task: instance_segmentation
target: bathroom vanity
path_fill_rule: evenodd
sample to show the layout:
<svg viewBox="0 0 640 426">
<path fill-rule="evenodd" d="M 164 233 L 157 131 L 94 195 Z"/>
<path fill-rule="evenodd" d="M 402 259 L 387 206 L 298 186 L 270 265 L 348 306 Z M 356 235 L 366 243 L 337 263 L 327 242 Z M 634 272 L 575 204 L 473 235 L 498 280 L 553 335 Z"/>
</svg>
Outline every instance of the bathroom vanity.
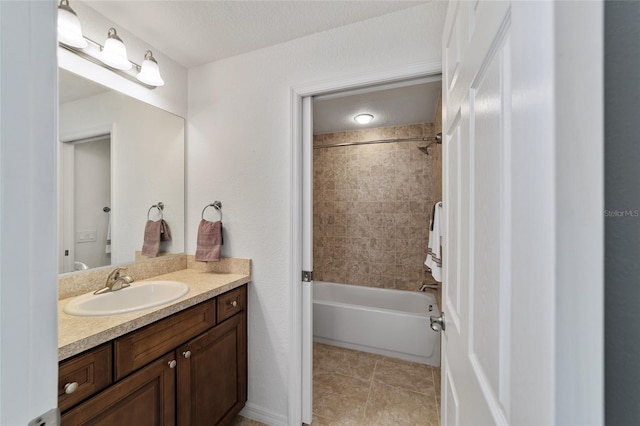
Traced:
<svg viewBox="0 0 640 426">
<path fill-rule="evenodd" d="M 138 313 L 101 317 L 77 317 L 61 313 L 60 322 L 61 334 L 69 334 L 65 330 L 73 329 L 76 336 L 61 336 L 60 355 L 58 393 L 62 425 L 94 424 L 125 425 L 160 424 L 169 425 L 222 425 L 230 423 L 245 404 L 247 395 L 247 286 L 250 275 L 217 273 L 187 269 L 159 276 L 154 279 L 181 279 L 190 286 L 189 294 L 174 303 Z M 61 310 L 66 301 L 60 300 Z"/>
</svg>

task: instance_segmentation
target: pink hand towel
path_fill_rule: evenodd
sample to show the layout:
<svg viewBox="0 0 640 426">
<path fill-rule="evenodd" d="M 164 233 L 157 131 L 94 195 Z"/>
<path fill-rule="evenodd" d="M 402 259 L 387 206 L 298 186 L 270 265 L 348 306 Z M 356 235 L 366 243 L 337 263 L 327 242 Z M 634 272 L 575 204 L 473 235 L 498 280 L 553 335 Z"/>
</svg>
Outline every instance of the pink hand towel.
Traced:
<svg viewBox="0 0 640 426">
<path fill-rule="evenodd" d="M 221 245 L 223 244 L 222 231 L 222 225 L 221 221 L 212 222 L 202 219 L 199 225 L 197 239 L 197 247 L 195 255 L 195 261 L 220 261 Z"/>
<path fill-rule="evenodd" d="M 154 221 L 148 220 L 145 225 L 144 240 L 142 249 L 141 253 L 145 256 L 150 257 L 156 257 L 159 251 L 162 224 L 161 221 Z"/>
<path fill-rule="evenodd" d="M 167 223 L 163 218 L 161 221 L 161 241 L 171 241 L 172 238 L 170 229 Z"/>
</svg>

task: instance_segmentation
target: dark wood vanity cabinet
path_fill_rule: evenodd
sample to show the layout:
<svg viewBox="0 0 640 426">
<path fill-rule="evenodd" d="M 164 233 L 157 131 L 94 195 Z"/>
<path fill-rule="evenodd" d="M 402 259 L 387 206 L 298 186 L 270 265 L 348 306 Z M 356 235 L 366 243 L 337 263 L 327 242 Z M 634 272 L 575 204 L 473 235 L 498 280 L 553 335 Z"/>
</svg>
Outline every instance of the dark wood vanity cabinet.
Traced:
<svg viewBox="0 0 640 426">
<path fill-rule="evenodd" d="M 177 413 L 179 425 L 203 425 L 226 424 L 230 422 L 244 405 L 246 400 L 247 378 L 246 318 L 246 312 L 234 316 L 179 348 L 178 353 L 177 379 L 179 392 Z"/>
<path fill-rule="evenodd" d="M 93 379 L 100 382 L 106 380 L 113 385 L 91 396 L 92 390 L 77 388 L 87 399 L 70 408 L 68 403 L 63 406 L 64 396 L 59 397 L 62 425 L 175 425 L 228 425 L 245 404 L 247 389 L 247 335 L 246 284 L 238 288 L 121 337 L 99 348 L 102 355 L 106 348 L 113 351 L 113 368 L 101 369 L 98 375 L 113 376 Z M 60 364 L 60 371 L 87 364 L 86 358 L 97 350 L 93 349 Z M 221 307 L 225 313 L 221 317 Z"/>
<path fill-rule="evenodd" d="M 163 425 L 175 425 L 175 398 L 176 394 L 175 379 L 175 372 L 169 364 L 175 359 L 174 353 L 170 353 L 160 358 L 98 394 L 94 397 L 64 413 L 61 419 L 63 425 Z"/>
<path fill-rule="evenodd" d="M 58 379 L 58 406 L 61 411 L 65 411 L 112 384 L 112 345 L 109 343 L 97 347 L 87 351 L 81 355 L 60 364 Z"/>
</svg>

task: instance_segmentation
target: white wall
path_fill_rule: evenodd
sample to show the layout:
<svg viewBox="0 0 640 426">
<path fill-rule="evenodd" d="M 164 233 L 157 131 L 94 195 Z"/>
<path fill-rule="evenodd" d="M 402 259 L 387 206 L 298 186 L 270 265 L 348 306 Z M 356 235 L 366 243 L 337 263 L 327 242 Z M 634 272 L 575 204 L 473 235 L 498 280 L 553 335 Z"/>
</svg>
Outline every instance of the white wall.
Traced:
<svg viewBox="0 0 640 426">
<path fill-rule="evenodd" d="M 426 61 L 439 62 L 441 54 L 441 37 L 446 3 L 434 2 L 209 64 L 189 70 L 189 97 L 187 159 L 187 252 L 195 252 L 195 237 L 202 207 L 216 199 L 223 201 L 225 235 L 224 256 L 248 257 L 253 259 L 253 281 L 249 288 L 249 407 L 271 419 L 272 423 L 286 421 L 289 366 L 289 318 L 291 217 L 291 87 L 362 74 Z"/>
<path fill-rule="evenodd" d="M 141 64 L 146 50 L 152 50 L 154 55 L 159 64 L 162 76 L 165 81 L 164 86 L 151 90 L 124 78 L 105 68 L 90 62 L 62 48 L 58 47 L 58 59 L 60 67 L 90 79 L 127 95 L 186 118 L 187 106 L 187 70 L 157 49 L 151 44 L 138 38 L 134 34 L 115 24 L 90 7 L 90 2 L 72 1 L 72 7 L 81 21 L 83 34 L 87 37 L 103 45 L 109 28 L 114 26 L 125 43 L 129 59 L 137 64 Z"/>
<path fill-rule="evenodd" d="M 54 1 L 39 2 L 1 1 L 0 6 L 0 367 L 0 425 L 24 425 L 37 416 L 57 406 L 57 303 L 56 230 L 56 193 L 56 103 L 57 84 L 55 35 L 56 27 L 56 5 Z"/>
<path fill-rule="evenodd" d="M 135 250 L 141 250 L 149 206 L 161 201 L 165 204 L 164 217 L 172 232 L 172 241 L 161 243 L 161 251 L 180 252 L 184 251 L 184 119 L 116 92 L 112 91 L 60 105 L 60 139 L 65 141 L 88 136 L 92 129 L 111 128 L 111 173 L 112 265 L 135 261 Z M 158 212 L 154 208 L 149 215 L 152 220 L 159 220 Z"/>
</svg>

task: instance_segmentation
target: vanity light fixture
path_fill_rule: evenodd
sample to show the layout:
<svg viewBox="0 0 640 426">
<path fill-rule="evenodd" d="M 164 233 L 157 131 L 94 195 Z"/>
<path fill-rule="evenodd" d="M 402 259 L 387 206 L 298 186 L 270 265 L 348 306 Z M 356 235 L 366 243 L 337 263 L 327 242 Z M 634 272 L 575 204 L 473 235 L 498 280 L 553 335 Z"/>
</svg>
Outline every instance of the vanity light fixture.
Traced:
<svg viewBox="0 0 640 426">
<path fill-rule="evenodd" d="M 367 124 L 371 122 L 373 120 L 374 116 L 371 114 L 359 114 L 354 117 L 354 119 L 355 121 L 361 124 Z"/>
<path fill-rule="evenodd" d="M 144 57 L 140 70 L 136 77 L 140 81 L 149 85 L 156 86 L 163 86 L 165 83 L 160 74 L 159 68 L 158 64 L 151 51 L 147 50 Z"/>
<path fill-rule="evenodd" d="M 83 36 L 79 19 L 76 13 L 69 5 L 69 0 L 60 0 L 58 8 L 57 28 L 58 34 L 58 39 L 60 43 L 77 48 L 85 48 L 88 44 Z"/>
<path fill-rule="evenodd" d="M 111 67 L 120 70 L 128 70 L 132 68 L 132 64 L 128 59 L 125 45 L 118 35 L 114 28 L 109 28 L 107 38 L 101 53 L 100 58 L 102 62 Z"/>
<path fill-rule="evenodd" d="M 154 89 L 165 84 L 161 76 L 158 64 L 150 50 L 146 51 L 142 65 L 132 62 L 128 58 L 125 46 L 114 28 L 109 28 L 107 39 L 104 46 L 82 35 L 79 18 L 69 5 L 69 0 L 60 0 L 58 11 L 58 32 L 59 46 L 91 62 L 104 67 L 125 78 L 149 89 Z"/>
</svg>

